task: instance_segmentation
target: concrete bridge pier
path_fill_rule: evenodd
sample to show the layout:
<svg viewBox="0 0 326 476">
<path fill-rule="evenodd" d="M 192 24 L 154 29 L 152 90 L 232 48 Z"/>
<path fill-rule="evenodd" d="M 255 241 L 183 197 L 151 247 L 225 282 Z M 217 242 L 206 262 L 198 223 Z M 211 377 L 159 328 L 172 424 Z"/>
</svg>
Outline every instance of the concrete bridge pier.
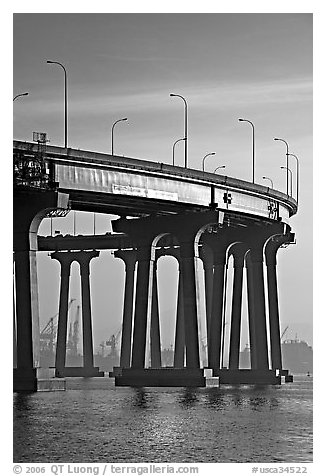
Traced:
<svg viewBox="0 0 326 476">
<path fill-rule="evenodd" d="M 269 369 L 269 362 L 267 338 L 266 317 L 266 307 L 264 269 L 264 251 L 266 243 L 276 234 L 283 234 L 284 224 L 279 223 L 268 227 L 254 228 L 248 231 L 248 235 L 246 240 L 249 250 L 246 254 L 245 258 L 247 273 L 248 306 L 251 366 L 253 370 L 265 371 Z M 273 298 L 275 302 L 275 292 Z"/>
<path fill-rule="evenodd" d="M 239 369 L 240 336 L 241 328 L 242 301 L 243 289 L 243 280 L 244 258 L 245 253 L 248 251 L 247 247 L 242 243 L 233 244 L 229 250 L 228 256 L 232 255 L 234 260 L 233 263 L 234 271 L 233 278 L 233 282 L 231 316 L 230 344 L 229 349 L 229 370 L 235 370 Z"/>
<path fill-rule="evenodd" d="M 270 336 L 271 361 L 272 369 L 282 370 L 282 363 L 281 344 L 280 331 L 279 312 L 278 297 L 277 276 L 276 269 L 277 263 L 276 256 L 279 249 L 282 245 L 293 242 L 294 240 L 294 234 L 289 232 L 283 235 L 276 235 L 271 237 L 268 241 L 265 247 L 265 255 L 267 271 L 268 303 L 269 316 Z"/>
<path fill-rule="evenodd" d="M 217 221 L 217 212 L 212 212 L 197 213 L 132 220 L 122 219 L 112 223 L 114 232 L 124 232 L 129 236 L 137 249 L 138 270 L 137 274 L 132 361 L 130 369 L 122 369 L 120 375 L 116 375 L 116 385 L 132 385 L 141 386 L 153 384 L 158 385 L 181 385 L 186 384 L 198 386 L 205 386 L 205 380 L 200 367 L 197 310 L 195 261 L 195 245 L 202 228 Z M 155 248 L 160 238 L 165 235 L 173 235 L 179 243 L 180 257 L 179 263 L 180 269 L 180 299 L 183 294 L 183 303 L 185 320 L 184 325 L 186 357 L 185 367 L 170 369 L 145 369 L 145 357 L 146 335 L 149 318 L 152 312 L 153 298 L 153 283 L 155 255 Z M 179 324 L 183 325 L 179 319 Z"/>
<path fill-rule="evenodd" d="M 148 317 L 150 314 L 151 310 L 153 279 L 153 260 L 151 259 L 152 251 L 151 241 L 148 243 L 142 243 L 137 249 L 137 258 L 138 264 L 136 286 L 135 311 L 134 318 L 133 346 L 132 347 L 132 362 L 131 367 L 137 369 L 143 369 L 145 366 L 146 341 Z"/>
<path fill-rule="evenodd" d="M 180 251 L 181 283 L 183 299 L 184 315 L 184 326 L 186 355 L 186 368 L 200 368 L 199 351 L 198 326 L 196 291 L 196 280 L 197 278 L 195 270 L 195 256 L 194 241 L 180 242 Z"/>
<path fill-rule="evenodd" d="M 93 251 L 63 252 L 56 252 L 51 254 L 51 259 L 55 259 L 59 261 L 61 266 L 61 276 L 58 327 L 55 369 L 56 377 L 71 377 L 80 376 L 85 377 L 104 376 L 104 372 L 99 372 L 98 367 L 94 367 L 93 344 L 91 309 L 90 286 L 89 278 L 90 272 L 90 260 L 99 256 L 99 251 Z M 82 324 L 83 346 L 83 367 L 66 366 L 67 329 L 68 311 L 69 283 L 71 263 L 74 261 L 78 262 L 80 267 L 82 306 Z"/>
<path fill-rule="evenodd" d="M 160 333 L 159 310 L 158 292 L 157 279 L 157 258 L 153 263 L 153 271 L 152 294 L 152 299 L 150 321 L 150 359 L 152 368 L 161 368 L 161 342 Z"/>
<path fill-rule="evenodd" d="M 137 250 L 120 250 L 114 252 L 114 256 L 123 260 L 125 265 L 125 278 L 124 299 L 123 316 L 121 340 L 120 364 L 120 368 L 130 368 L 131 351 L 132 335 L 133 313 L 135 274 L 135 270 L 137 259 Z"/>
<path fill-rule="evenodd" d="M 247 255 L 248 287 L 249 297 L 248 301 L 249 305 L 249 320 L 250 342 L 251 353 L 252 357 L 251 364 L 252 369 L 263 370 L 268 370 L 269 366 L 267 340 L 265 304 L 264 276 L 263 273 L 263 260 L 262 249 L 258 247 L 251 248 Z"/>
<path fill-rule="evenodd" d="M 228 247 L 236 240 L 236 236 L 234 230 L 227 227 L 218 229 L 215 233 L 205 233 L 202 237 L 202 243 L 211 250 L 213 263 L 213 277 L 212 300 L 210 306 L 210 313 L 209 326 L 207 331 L 208 339 L 208 367 L 212 368 L 216 371 L 221 368 L 221 349 L 222 345 L 224 298 L 226 290 L 225 288 L 226 264 L 227 264 L 226 257 Z"/>
<path fill-rule="evenodd" d="M 178 260 L 179 268 L 178 290 L 177 301 L 177 308 L 176 319 L 175 334 L 174 357 L 174 361 L 173 366 L 176 368 L 183 368 L 185 361 L 185 345 L 184 312 L 183 289 L 181 278 L 181 268 L 180 263 Z"/>
<path fill-rule="evenodd" d="M 206 316 L 206 325 L 207 345 L 209 344 L 210 338 L 211 317 L 212 311 L 213 292 L 214 272 L 214 259 L 212 250 L 207 244 L 203 243 L 199 250 L 199 256 L 203 263 L 204 275 L 205 302 Z"/>
<path fill-rule="evenodd" d="M 14 378 L 13 387 L 14 391 L 30 391 L 64 389 L 64 385 L 53 378 L 55 373 L 49 369 L 40 369 L 40 340 L 38 293 L 36 256 L 38 251 L 37 234 L 40 223 L 48 211 L 58 208 L 68 208 L 68 195 L 50 190 L 15 190 L 13 206 L 13 240 L 14 262 L 15 300 L 15 310 L 14 314 L 16 321 L 14 328 L 16 329 L 16 368 L 14 368 Z"/>
</svg>

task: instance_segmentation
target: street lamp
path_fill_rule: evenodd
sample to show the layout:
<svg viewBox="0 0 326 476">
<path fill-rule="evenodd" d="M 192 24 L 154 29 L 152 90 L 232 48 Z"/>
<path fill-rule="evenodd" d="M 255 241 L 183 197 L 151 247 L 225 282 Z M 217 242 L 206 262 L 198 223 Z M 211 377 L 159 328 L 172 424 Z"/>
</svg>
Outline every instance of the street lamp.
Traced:
<svg viewBox="0 0 326 476">
<path fill-rule="evenodd" d="M 30 93 L 26 92 L 24 93 L 23 93 L 16 95 L 13 99 L 14 102 L 18 97 L 25 96 L 26 96 Z"/>
<path fill-rule="evenodd" d="M 290 153 L 287 155 L 292 156 L 296 159 L 296 180 L 296 199 L 298 205 L 299 188 L 299 162 L 298 157 L 294 154 L 290 154 Z"/>
<path fill-rule="evenodd" d="M 204 172 L 205 160 L 208 156 L 215 155 L 215 152 L 211 152 L 213 153 L 209 153 L 204 156 L 202 160 L 202 169 Z"/>
<path fill-rule="evenodd" d="M 272 179 L 268 178 L 270 177 L 263 176 L 262 178 L 266 180 L 269 180 L 271 183 L 271 188 L 274 188 Z"/>
<path fill-rule="evenodd" d="M 215 172 L 219 169 L 225 168 L 227 166 L 224 165 L 216 167 L 213 173 L 217 173 Z"/>
<path fill-rule="evenodd" d="M 173 97 L 178 97 L 182 99 L 184 103 L 185 109 L 185 117 L 184 121 L 185 131 L 184 136 L 185 146 L 184 151 L 185 149 L 185 160 L 184 167 L 187 168 L 187 158 L 188 138 L 188 132 L 187 134 L 188 128 L 188 106 L 186 101 L 184 97 L 180 95 L 171 93 L 170 96 Z"/>
<path fill-rule="evenodd" d="M 67 121 L 67 74 L 66 69 L 63 64 L 59 63 L 61 62 L 47 60 L 48 65 L 49 64 L 56 64 L 60 66 L 63 69 L 64 73 L 64 143 L 65 143 L 64 147 L 67 148 L 67 132 L 68 128 Z"/>
<path fill-rule="evenodd" d="M 175 165 L 175 147 L 177 143 L 181 141 L 185 141 L 187 139 L 183 138 L 179 138 L 181 139 L 176 140 L 173 145 L 172 158 L 172 164 Z"/>
<path fill-rule="evenodd" d="M 286 169 L 287 171 L 287 176 L 289 171 L 291 176 L 290 189 L 290 195 L 292 198 L 292 175 L 293 177 L 292 170 L 290 168 L 283 166 L 279 167 L 282 169 Z"/>
<path fill-rule="evenodd" d="M 252 183 L 254 183 L 255 167 L 255 131 L 254 124 L 249 120 L 240 118 L 239 121 L 240 122 L 248 122 L 252 127 Z"/>
<path fill-rule="evenodd" d="M 113 155 L 114 147 L 113 148 L 114 140 L 114 128 L 116 124 L 123 121 L 127 121 L 127 118 L 121 118 L 123 119 L 119 119 L 113 123 L 111 130 L 111 155 Z"/>
<path fill-rule="evenodd" d="M 284 139 L 278 138 L 274 138 L 275 141 L 281 141 L 285 143 L 286 145 L 286 166 L 288 169 L 288 164 L 289 148 L 288 144 Z M 287 172 L 286 191 L 287 195 L 289 194 L 288 191 L 288 174 Z"/>
</svg>

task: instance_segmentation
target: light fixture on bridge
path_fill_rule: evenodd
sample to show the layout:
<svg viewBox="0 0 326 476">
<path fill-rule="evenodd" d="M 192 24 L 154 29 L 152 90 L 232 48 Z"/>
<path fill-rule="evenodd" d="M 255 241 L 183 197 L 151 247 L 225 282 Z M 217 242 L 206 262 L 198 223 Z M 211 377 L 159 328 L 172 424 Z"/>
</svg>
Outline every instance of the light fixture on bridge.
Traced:
<svg viewBox="0 0 326 476">
<path fill-rule="evenodd" d="M 216 167 L 213 173 L 216 173 L 217 170 L 220 169 L 227 167 L 225 165 L 221 165 L 221 166 Z"/>
<path fill-rule="evenodd" d="M 185 138 L 181 138 L 177 140 L 176 140 L 173 145 L 172 154 L 172 165 L 175 165 L 175 147 L 177 143 L 181 141 L 185 141 L 187 139 Z"/>
<path fill-rule="evenodd" d="M 292 176 L 293 178 L 292 170 L 290 168 L 283 166 L 282 166 L 279 168 L 287 170 L 287 176 L 289 172 L 291 177 L 290 186 L 290 195 L 292 198 Z M 288 192 L 287 195 L 289 195 Z"/>
<path fill-rule="evenodd" d="M 288 168 L 289 164 L 288 165 L 289 150 L 289 146 L 286 140 L 279 138 L 274 138 L 275 141 L 280 141 L 284 143 L 285 143 L 286 147 L 286 168 Z M 289 195 L 288 190 L 288 172 L 286 175 L 287 179 L 286 180 L 286 194 Z"/>
<path fill-rule="evenodd" d="M 178 94 L 176 94 L 170 93 L 170 97 L 178 97 L 182 99 L 184 103 L 185 109 L 185 116 L 184 123 L 185 131 L 184 135 L 185 147 L 185 158 L 184 167 L 187 168 L 188 146 L 188 107 L 186 99 L 182 96 Z"/>
<path fill-rule="evenodd" d="M 67 120 L 68 109 L 67 104 L 67 72 L 65 67 L 62 63 L 55 61 L 47 60 L 47 64 L 56 64 L 60 66 L 63 69 L 64 73 L 64 147 L 67 148 L 67 133 L 68 129 Z"/>
<path fill-rule="evenodd" d="M 14 101 L 18 98 L 20 97 L 29 95 L 29 93 L 28 92 L 24 92 L 26 93 L 22 93 L 17 95 L 13 98 L 13 102 Z"/>
<path fill-rule="evenodd" d="M 296 199 L 298 205 L 299 189 L 299 162 L 298 157 L 294 154 L 289 153 L 288 155 L 294 157 L 296 160 L 296 194 Z"/>
<path fill-rule="evenodd" d="M 271 183 L 271 188 L 274 188 L 272 179 L 268 178 L 270 177 L 263 176 L 262 179 L 267 180 L 269 180 Z"/>
<path fill-rule="evenodd" d="M 251 124 L 252 130 L 252 183 L 254 183 L 255 169 L 255 130 L 254 125 L 251 121 L 247 119 L 239 118 L 239 122 L 249 122 L 247 123 Z"/>
<path fill-rule="evenodd" d="M 212 152 L 207 154 L 203 157 L 202 162 L 202 169 L 204 172 L 205 163 L 205 159 L 209 156 L 215 155 L 215 152 Z"/>
<path fill-rule="evenodd" d="M 117 123 L 121 122 L 126 121 L 129 119 L 127 118 L 121 118 L 123 119 L 119 119 L 114 122 L 111 129 L 111 155 L 114 155 L 114 127 L 115 127 Z"/>
</svg>

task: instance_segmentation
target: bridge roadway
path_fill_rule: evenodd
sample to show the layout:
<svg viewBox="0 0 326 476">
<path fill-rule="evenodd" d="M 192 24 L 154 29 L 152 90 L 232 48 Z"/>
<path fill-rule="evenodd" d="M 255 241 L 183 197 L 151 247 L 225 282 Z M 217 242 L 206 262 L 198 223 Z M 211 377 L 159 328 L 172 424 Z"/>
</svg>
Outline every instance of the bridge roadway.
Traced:
<svg viewBox="0 0 326 476">
<path fill-rule="evenodd" d="M 14 374 L 14 389 L 19 390 L 35 390 L 40 389 L 38 292 L 37 283 L 37 252 L 46 249 L 56 250 L 52 258 L 59 260 L 61 267 L 61 281 L 57 356 L 61 367 L 56 369 L 57 375 L 65 375 L 66 323 L 70 268 L 72 262 L 77 261 L 80 267 L 83 296 L 83 321 L 89 330 L 84 332 L 84 375 L 97 375 L 92 363 L 92 347 L 89 270 L 90 261 L 99 255 L 94 249 L 117 248 L 115 256 L 124 260 L 126 271 L 121 374 L 116 376 L 116 385 L 140 384 L 179 385 L 180 381 L 196 386 L 206 385 L 200 368 L 197 306 L 198 292 L 195 257 L 199 255 L 199 246 L 205 269 L 206 322 L 208 341 L 208 365 L 223 382 L 280 383 L 275 371 L 283 371 L 281 359 L 276 271 L 276 255 L 279 247 L 294 242 L 289 220 L 297 211 L 297 203 L 293 198 L 270 188 L 229 177 L 164 164 L 73 149 L 14 141 L 14 229 L 17 365 Z M 155 250 L 166 243 L 179 262 L 178 312 L 175 333 L 175 373 L 156 371 L 160 366 L 160 340 L 157 302 Z M 119 219 L 112 222 L 113 233 L 102 237 L 38 237 L 37 232 L 42 219 L 52 213 L 66 212 L 70 209 L 118 215 Z M 232 254 L 234 258 L 234 267 L 230 347 L 230 368 L 226 375 L 221 367 L 222 317 L 226 282 L 226 259 Z M 244 266 L 246 266 L 251 356 L 251 376 L 239 372 L 239 348 Z M 149 331 L 151 340 L 151 360 L 154 374 L 145 369 L 146 336 Z M 264 255 L 267 268 L 268 303 L 265 298 Z M 269 346 L 266 328 L 265 307 L 269 310 Z"/>
<path fill-rule="evenodd" d="M 158 215 L 215 208 L 226 212 L 243 213 L 262 218 L 287 221 L 297 210 L 297 205 L 294 199 L 280 192 L 258 184 L 254 184 L 234 178 L 160 163 L 99 153 L 52 146 L 47 146 L 44 156 L 44 160 L 54 182 L 58 184 L 57 188 L 59 192 L 68 194 L 71 209 L 112 214 L 123 216 L 145 216 L 151 214 Z M 38 145 L 28 142 L 14 141 L 14 155 L 32 157 L 38 154 Z"/>
</svg>

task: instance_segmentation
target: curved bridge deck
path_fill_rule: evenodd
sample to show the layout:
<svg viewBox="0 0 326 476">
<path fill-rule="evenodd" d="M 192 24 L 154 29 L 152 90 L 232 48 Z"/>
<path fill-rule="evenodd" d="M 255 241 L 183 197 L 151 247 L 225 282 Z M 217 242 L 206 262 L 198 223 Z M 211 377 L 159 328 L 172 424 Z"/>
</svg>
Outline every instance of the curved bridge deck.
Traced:
<svg viewBox="0 0 326 476">
<path fill-rule="evenodd" d="M 211 208 L 275 220 L 285 221 L 297 211 L 297 204 L 294 199 L 280 192 L 264 186 L 225 176 L 166 164 L 93 152 L 53 146 L 47 146 L 42 157 L 51 173 L 54 181 L 61 192 L 69 194 L 70 205 L 72 209 L 132 216 L 157 215 L 199 210 Z M 14 141 L 14 154 L 20 158 L 35 157 L 39 152 L 39 146 L 34 143 Z"/>
</svg>

